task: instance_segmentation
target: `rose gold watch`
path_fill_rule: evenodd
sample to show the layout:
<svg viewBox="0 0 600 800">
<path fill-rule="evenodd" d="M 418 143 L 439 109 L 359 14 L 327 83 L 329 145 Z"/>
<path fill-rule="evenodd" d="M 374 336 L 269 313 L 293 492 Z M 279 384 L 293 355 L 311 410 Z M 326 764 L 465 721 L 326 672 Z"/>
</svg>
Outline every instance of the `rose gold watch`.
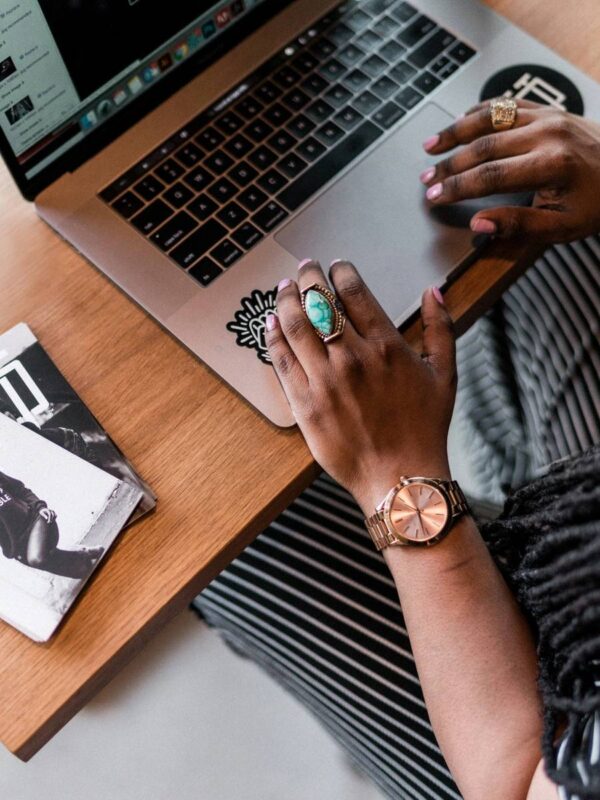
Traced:
<svg viewBox="0 0 600 800">
<path fill-rule="evenodd" d="M 469 512 L 467 501 L 457 482 L 431 479 L 420 477 L 402 477 L 399 482 L 376 508 L 376 513 L 364 521 L 377 549 L 381 550 L 389 546 L 431 546 L 442 540 L 450 531 L 457 519 Z"/>
</svg>

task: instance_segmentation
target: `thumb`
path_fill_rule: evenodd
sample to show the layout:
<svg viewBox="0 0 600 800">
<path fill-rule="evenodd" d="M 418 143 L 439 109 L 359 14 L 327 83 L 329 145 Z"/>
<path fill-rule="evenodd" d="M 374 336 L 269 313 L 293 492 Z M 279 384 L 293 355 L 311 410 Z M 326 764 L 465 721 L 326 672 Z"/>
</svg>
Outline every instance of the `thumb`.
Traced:
<svg viewBox="0 0 600 800">
<path fill-rule="evenodd" d="M 450 382 L 454 382 L 456 375 L 456 355 L 454 326 L 440 290 L 436 287 L 432 287 L 423 294 L 421 311 L 423 331 L 423 358 L 434 368 L 435 372 Z"/>
<path fill-rule="evenodd" d="M 570 238 L 563 211 L 529 207 L 511 207 L 493 208 L 479 212 L 472 218 L 470 226 L 474 232 L 479 233 L 492 234 L 502 238 L 509 238 L 526 235 L 535 236 L 537 240 L 543 243 L 553 243 L 566 241 Z"/>
</svg>

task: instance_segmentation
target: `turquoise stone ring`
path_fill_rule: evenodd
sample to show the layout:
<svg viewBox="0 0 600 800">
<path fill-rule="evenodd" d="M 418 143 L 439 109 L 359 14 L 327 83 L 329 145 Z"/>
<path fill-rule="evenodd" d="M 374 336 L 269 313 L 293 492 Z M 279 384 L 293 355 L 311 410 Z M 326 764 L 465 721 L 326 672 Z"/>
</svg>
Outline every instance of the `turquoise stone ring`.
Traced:
<svg viewBox="0 0 600 800">
<path fill-rule="evenodd" d="M 313 284 L 303 289 L 301 295 L 302 307 L 308 319 L 321 340 L 328 344 L 342 334 L 345 324 L 345 316 L 343 308 L 334 293 L 327 288 L 317 284 Z"/>
</svg>

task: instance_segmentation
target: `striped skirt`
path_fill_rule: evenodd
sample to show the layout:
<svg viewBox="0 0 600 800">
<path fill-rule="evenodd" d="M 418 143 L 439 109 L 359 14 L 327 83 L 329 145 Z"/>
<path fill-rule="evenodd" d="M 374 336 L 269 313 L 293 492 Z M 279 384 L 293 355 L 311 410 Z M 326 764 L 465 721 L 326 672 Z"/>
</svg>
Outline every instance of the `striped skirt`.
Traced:
<svg viewBox="0 0 600 800">
<path fill-rule="evenodd" d="M 427 714 L 395 588 L 381 555 L 374 551 L 353 498 L 324 474 L 195 599 L 195 607 L 237 652 L 253 659 L 313 712 L 347 752 L 352 760 L 377 783 L 385 796 L 396 799 L 441 800 L 460 797 L 438 747 Z M 550 249 L 505 296 L 502 302 L 461 340 L 459 347 L 459 410 L 474 471 L 481 476 L 481 495 L 500 502 L 506 491 L 540 472 L 550 461 L 585 450 L 600 440 L 600 239 L 595 238 Z"/>
</svg>

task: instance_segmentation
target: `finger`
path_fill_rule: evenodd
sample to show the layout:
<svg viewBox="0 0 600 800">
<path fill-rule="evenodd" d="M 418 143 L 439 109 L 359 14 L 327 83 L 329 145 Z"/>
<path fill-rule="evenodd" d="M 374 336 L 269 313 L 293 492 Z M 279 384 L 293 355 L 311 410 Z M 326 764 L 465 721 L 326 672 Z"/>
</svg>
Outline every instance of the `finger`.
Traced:
<svg viewBox="0 0 600 800">
<path fill-rule="evenodd" d="M 333 286 L 345 309 L 348 317 L 358 334 L 364 338 L 392 336 L 400 337 L 392 322 L 373 295 L 352 263 L 344 260 L 337 260 L 332 263 L 330 269 L 330 275 Z"/>
<path fill-rule="evenodd" d="M 436 205 L 443 205 L 469 199 L 489 196 L 493 194 L 529 191 L 548 185 L 555 177 L 544 173 L 540 160 L 531 155 L 527 155 L 489 162 L 459 174 L 453 175 L 430 186 L 426 193 L 427 200 Z"/>
<path fill-rule="evenodd" d="M 515 101 L 519 108 L 535 109 L 539 110 L 544 109 L 549 109 L 550 107 L 544 104 L 538 103 L 528 100 L 519 98 Z M 464 116 L 480 111 L 487 108 L 489 110 L 491 101 L 495 98 L 490 98 L 490 99 L 482 101 L 469 108 L 465 113 Z"/>
<path fill-rule="evenodd" d="M 266 332 L 265 337 L 268 350 L 273 366 L 288 400 L 293 410 L 300 397 L 305 396 L 308 389 L 308 378 L 284 335 L 277 314 L 268 314 L 266 320 Z"/>
<path fill-rule="evenodd" d="M 476 139 L 488 134 L 497 133 L 492 124 L 489 104 L 474 113 L 457 119 L 453 124 L 426 140 L 423 145 L 424 149 L 431 154 L 443 153 L 460 145 L 468 144 Z M 536 119 L 540 112 L 534 109 L 519 108 L 513 129 L 526 126 Z"/>
<path fill-rule="evenodd" d="M 421 312 L 423 331 L 423 357 L 433 368 L 438 375 L 447 381 L 453 383 L 456 378 L 456 355 L 454 326 L 441 292 L 437 287 L 432 287 L 423 293 Z"/>
<path fill-rule="evenodd" d="M 326 347 L 317 335 L 303 310 L 297 283 L 291 280 L 287 279 L 280 282 L 277 295 L 277 312 L 282 331 L 289 345 L 309 379 L 311 374 L 318 370 L 322 370 L 327 361 L 327 354 Z"/>
<path fill-rule="evenodd" d="M 534 237 L 539 242 L 545 244 L 574 240 L 579 237 L 576 228 L 569 225 L 565 211 L 539 208 L 501 207 L 480 212 L 473 217 L 470 224 L 471 229 L 476 232 L 496 235 L 502 238 L 510 238 L 522 236 Z"/>
<path fill-rule="evenodd" d="M 525 127 L 500 133 L 483 136 L 461 149 L 451 156 L 430 167 L 421 174 L 421 181 L 426 185 L 437 183 L 452 175 L 461 173 L 487 162 L 506 158 L 512 156 L 523 155 L 531 151 L 535 145 L 535 140 L 530 134 L 530 127 Z"/>
</svg>

